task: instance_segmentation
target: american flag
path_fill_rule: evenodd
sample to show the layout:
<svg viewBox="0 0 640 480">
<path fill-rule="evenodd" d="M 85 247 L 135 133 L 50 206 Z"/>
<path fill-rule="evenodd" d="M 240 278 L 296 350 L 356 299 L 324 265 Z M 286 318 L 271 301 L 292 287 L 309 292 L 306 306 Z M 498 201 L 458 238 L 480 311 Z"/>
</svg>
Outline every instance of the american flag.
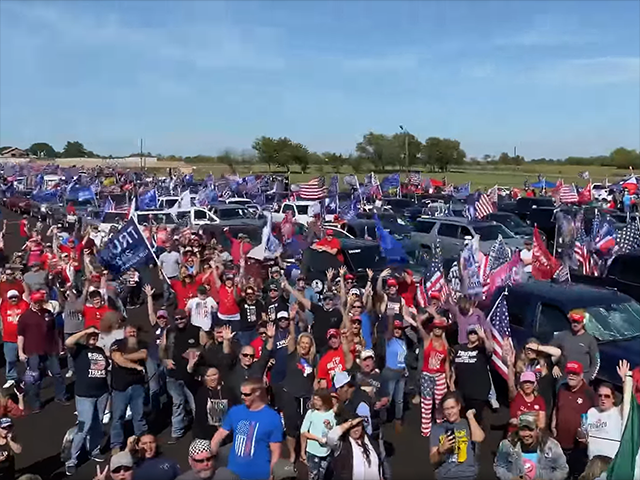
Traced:
<svg viewBox="0 0 640 480">
<path fill-rule="evenodd" d="M 564 263 L 560 263 L 560 264 L 553 276 L 554 279 L 560 282 L 569 282 L 570 280 L 570 274 L 569 270 L 565 264 Z"/>
<path fill-rule="evenodd" d="M 578 263 L 578 264 L 582 266 L 582 270 L 585 275 L 591 270 L 590 260 L 591 256 L 587 248 L 587 238 L 581 221 L 579 225 L 577 221 L 575 226 L 577 233 L 575 240 L 574 250 L 574 254 Z"/>
<path fill-rule="evenodd" d="M 629 253 L 640 249 L 640 228 L 636 221 L 629 221 L 619 234 L 616 243 L 614 254 L 617 255 Z"/>
<path fill-rule="evenodd" d="M 489 198 L 490 202 L 497 205 L 498 201 L 498 189 L 497 185 L 493 187 L 486 193 Z"/>
<path fill-rule="evenodd" d="M 421 172 L 409 172 L 408 175 L 408 182 L 412 185 L 420 185 L 421 183 Z"/>
<path fill-rule="evenodd" d="M 448 284 L 451 290 L 457 292 L 461 292 L 462 287 L 461 286 L 461 280 L 460 269 L 457 261 L 451 267 L 448 276 Z"/>
<path fill-rule="evenodd" d="M 590 177 L 589 171 L 583 171 L 578 173 L 578 177 L 582 179 L 589 179 Z"/>
<path fill-rule="evenodd" d="M 578 203 L 578 196 L 574 185 L 562 185 L 559 192 L 560 203 Z"/>
<path fill-rule="evenodd" d="M 495 212 L 497 209 L 493 202 L 489 198 L 486 194 L 482 193 L 479 197 L 475 204 L 475 211 L 476 217 L 480 219 L 483 218 L 489 214 Z"/>
<path fill-rule="evenodd" d="M 439 239 L 436 242 L 435 250 L 429 269 L 424 276 L 425 281 L 424 284 L 424 290 L 427 300 L 432 292 L 441 292 L 444 288 L 446 284 L 443 271 L 442 256 Z"/>
<path fill-rule="evenodd" d="M 493 346 L 491 361 L 493 365 L 504 378 L 508 380 L 508 368 L 503 359 L 503 349 L 505 344 L 510 341 L 511 334 L 509 322 L 509 316 L 506 298 L 506 290 L 498 299 L 488 318 L 491 328 L 491 335 Z"/>
<path fill-rule="evenodd" d="M 306 183 L 300 184 L 299 187 L 300 188 L 298 194 L 302 199 L 309 200 L 318 200 L 326 197 L 327 193 L 327 189 L 325 185 L 325 181 L 324 177 L 318 177 L 313 179 Z"/>
<path fill-rule="evenodd" d="M 234 432 L 235 454 L 240 458 L 252 458 L 254 453 L 256 435 L 259 423 L 245 420 L 240 420 Z"/>
</svg>

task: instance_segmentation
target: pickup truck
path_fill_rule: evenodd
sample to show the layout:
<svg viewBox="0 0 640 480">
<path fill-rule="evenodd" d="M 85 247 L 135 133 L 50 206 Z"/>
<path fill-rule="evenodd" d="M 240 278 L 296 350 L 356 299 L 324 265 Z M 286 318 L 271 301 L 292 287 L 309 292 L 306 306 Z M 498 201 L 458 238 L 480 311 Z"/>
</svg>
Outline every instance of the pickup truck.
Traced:
<svg viewBox="0 0 640 480">
<path fill-rule="evenodd" d="M 527 221 L 528 217 L 532 210 L 543 207 L 550 208 L 555 208 L 555 204 L 553 198 L 549 197 L 520 197 L 514 202 L 499 202 L 498 207 L 498 211 L 503 211 L 513 213 L 519 216 L 523 221 Z"/>
<path fill-rule="evenodd" d="M 272 220 L 275 224 L 282 222 L 288 212 L 292 213 L 294 221 L 307 226 L 313 217 L 310 213 L 311 206 L 318 202 L 310 201 L 300 201 L 290 202 L 286 201 L 272 211 Z M 330 222 L 333 218 L 333 215 L 326 215 L 326 220 Z"/>
<path fill-rule="evenodd" d="M 516 349 L 521 349 L 532 336 L 547 345 L 558 332 L 571 329 L 567 314 L 574 309 L 583 309 L 587 312 L 586 330 L 597 339 L 600 354 L 601 364 L 596 377 L 600 381 L 606 381 L 619 386 L 621 382 L 616 370 L 619 360 L 626 359 L 633 365 L 640 364 L 640 304 L 628 296 L 617 291 L 572 283 L 563 283 L 532 281 L 510 287 L 506 296 L 513 342 Z"/>
<path fill-rule="evenodd" d="M 576 274 L 571 274 L 571 280 L 576 283 L 580 283 L 593 286 L 604 287 L 617 290 L 631 297 L 640 303 L 640 253 L 630 253 L 628 254 L 618 255 L 613 258 L 604 276 L 598 277 Z"/>
</svg>

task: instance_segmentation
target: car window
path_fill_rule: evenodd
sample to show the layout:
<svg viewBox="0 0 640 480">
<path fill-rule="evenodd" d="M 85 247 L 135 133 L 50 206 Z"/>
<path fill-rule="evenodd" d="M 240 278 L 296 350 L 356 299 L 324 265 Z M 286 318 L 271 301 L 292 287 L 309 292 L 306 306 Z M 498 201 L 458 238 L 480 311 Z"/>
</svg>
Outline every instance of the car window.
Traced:
<svg viewBox="0 0 640 480">
<path fill-rule="evenodd" d="M 471 231 L 468 227 L 464 226 L 460 226 L 459 235 L 458 233 L 458 238 L 463 239 L 465 239 L 465 237 L 473 237 L 473 235 Z"/>
<path fill-rule="evenodd" d="M 475 231 L 480 237 L 480 241 L 493 241 L 497 240 L 500 235 L 505 239 L 509 239 L 514 238 L 513 234 L 501 224 L 494 225 L 488 225 L 475 227 Z"/>
<path fill-rule="evenodd" d="M 527 303 L 521 296 L 511 291 L 506 297 L 507 299 L 507 303 L 509 316 L 509 320 L 512 325 L 519 327 L 524 327 L 525 323 Z"/>
<path fill-rule="evenodd" d="M 438 229 L 438 235 L 441 236 L 451 238 L 458 238 L 459 226 L 455 224 L 441 223 Z"/>
<path fill-rule="evenodd" d="M 290 204 L 285 204 L 282 209 L 282 213 L 284 213 L 291 212 L 295 217 L 295 208 Z"/>
<path fill-rule="evenodd" d="M 207 212 L 204 210 L 194 210 L 194 219 L 197 220 L 207 220 L 208 218 Z"/>
<path fill-rule="evenodd" d="M 543 303 L 541 306 L 538 318 L 536 336 L 543 342 L 548 342 L 553 338 L 554 334 L 569 329 L 569 323 L 567 317 L 564 312 L 555 306 Z"/>
<path fill-rule="evenodd" d="M 417 232 L 427 234 L 431 232 L 436 224 L 436 222 L 434 221 L 425 221 L 421 220 L 415 223 L 415 229 Z"/>
<path fill-rule="evenodd" d="M 297 205 L 297 210 L 299 215 L 308 215 L 309 211 L 309 206 L 307 205 Z"/>
</svg>

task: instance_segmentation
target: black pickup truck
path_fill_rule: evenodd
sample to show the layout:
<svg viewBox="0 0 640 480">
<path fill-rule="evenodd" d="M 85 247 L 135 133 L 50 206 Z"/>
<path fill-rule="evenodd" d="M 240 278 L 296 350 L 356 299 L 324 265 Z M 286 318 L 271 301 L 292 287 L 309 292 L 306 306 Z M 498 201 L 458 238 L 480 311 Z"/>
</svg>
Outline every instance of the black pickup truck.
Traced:
<svg viewBox="0 0 640 480">
<path fill-rule="evenodd" d="M 613 258 L 611 263 L 607 269 L 605 276 L 601 277 L 597 277 L 577 274 L 572 274 L 571 280 L 576 283 L 609 288 L 617 290 L 631 297 L 640 303 L 640 252 L 620 255 Z"/>
</svg>

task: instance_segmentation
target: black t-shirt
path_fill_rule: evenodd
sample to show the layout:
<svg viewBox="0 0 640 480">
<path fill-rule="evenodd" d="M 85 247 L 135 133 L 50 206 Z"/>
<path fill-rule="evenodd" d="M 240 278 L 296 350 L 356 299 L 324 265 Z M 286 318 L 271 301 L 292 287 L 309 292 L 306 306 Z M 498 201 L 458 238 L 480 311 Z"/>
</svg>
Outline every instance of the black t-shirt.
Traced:
<svg viewBox="0 0 640 480">
<path fill-rule="evenodd" d="M 15 456 L 7 440 L 4 444 L 0 445 L 0 480 L 15 480 Z M 18 442 L 14 435 L 13 441 Z"/>
<path fill-rule="evenodd" d="M 107 372 L 110 361 L 102 348 L 97 346 L 91 347 L 80 343 L 75 345 L 71 353 L 74 362 L 76 375 L 75 390 L 76 397 L 98 398 L 109 392 L 109 386 L 107 376 Z"/>
<path fill-rule="evenodd" d="M 265 302 L 267 317 L 268 321 L 273 322 L 277 322 L 277 313 L 281 311 L 289 312 L 289 306 L 285 299 L 281 295 L 276 299 L 272 301 L 269 297 Z"/>
<path fill-rule="evenodd" d="M 488 366 L 490 361 L 490 357 L 484 345 L 480 344 L 470 348 L 467 344 L 462 344 L 455 347 L 455 355 L 453 364 L 456 380 L 456 387 L 465 398 L 477 400 L 487 399 L 491 387 Z"/>
<path fill-rule="evenodd" d="M 224 384 L 215 389 L 209 389 L 205 385 L 201 385 L 198 389 L 194 399 L 196 410 L 194 415 L 193 430 L 194 437 L 197 438 L 210 440 L 216 432 L 221 424 L 228 410 L 235 404 L 234 400 L 235 396 L 231 388 Z"/>
<path fill-rule="evenodd" d="M 256 300 L 253 304 L 248 303 L 246 299 L 241 299 L 238 304 L 240 311 L 240 331 L 252 331 L 256 329 L 257 323 L 262 320 L 262 316 L 265 311 L 265 304 L 260 300 Z"/>
<path fill-rule="evenodd" d="M 371 372 L 368 373 L 363 371 L 361 367 L 355 362 L 349 372 L 351 376 L 362 390 L 371 395 L 374 401 L 377 401 L 388 396 L 388 390 L 379 370 L 375 369 Z"/>
<path fill-rule="evenodd" d="M 314 372 L 316 365 L 310 363 L 304 359 L 300 358 L 297 351 L 287 354 L 286 365 L 286 375 L 283 386 L 292 395 L 298 398 L 311 397 L 313 393 L 313 387 L 315 376 Z"/>
<path fill-rule="evenodd" d="M 312 325 L 314 339 L 316 344 L 317 351 L 321 352 L 327 347 L 327 340 L 326 335 L 329 329 L 339 329 L 343 318 L 342 312 L 337 307 L 331 310 L 327 310 L 322 306 L 312 302 L 310 310 L 314 317 L 313 327 Z"/>
<path fill-rule="evenodd" d="M 167 375 L 172 378 L 179 380 L 187 381 L 191 379 L 192 375 L 187 371 L 188 361 L 184 354 L 190 349 L 195 349 L 199 348 L 200 328 L 192 324 L 187 324 L 184 329 L 179 329 L 175 326 L 168 327 L 166 334 L 168 347 L 171 353 L 171 359 L 174 363 L 175 369 L 167 369 Z"/>
<path fill-rule="evenodd" d="M 121 367 L 114 360 L 112 368 L 111 381 L 112 389 L 116 391 L 124 391 L 134 385 L 145 385 L 145 372 L 131 368 Z M 133 348 L 129 348 L 127 342 L 127 337 L 113 342 L 110 349 L 112 358 L 114 352 L 120 352 L 124 354 L 131 354 L 143 349 L 147 349 L 147 343 L 141 340 L 137 339 L 137 347 Z M 141 360 L 136 363 L 143 367 L 145 366 L 145 361 Z"/>
</svg>

